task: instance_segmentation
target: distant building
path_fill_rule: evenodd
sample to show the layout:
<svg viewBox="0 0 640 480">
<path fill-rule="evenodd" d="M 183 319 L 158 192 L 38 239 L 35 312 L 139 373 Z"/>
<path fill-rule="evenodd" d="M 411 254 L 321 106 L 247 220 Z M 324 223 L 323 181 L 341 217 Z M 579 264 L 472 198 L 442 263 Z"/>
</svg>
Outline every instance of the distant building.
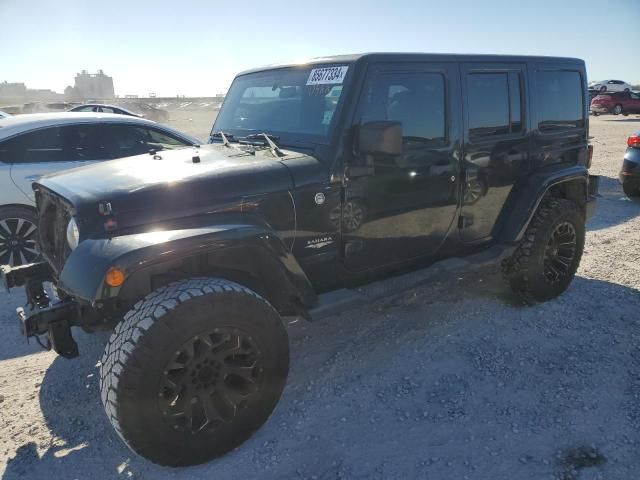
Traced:
<svg viewBox="0 0 640 480">
<path fill-rule="evenodd" d="M 5 98 L 10 98 L 25 97 L 27 93 L 27 89 L 25 83 L 9 83 L 5 81 L 0 83 L 0 97 Z"/>
<path fill-rule="evenodd" d="M 112 77 L 105 75 L 102 70 L 98 70 L 98 73 L 94 74 L 90 74 L 84 69 L 82 72 L 76 75 L 75 80 L 74 95 L 83 99 L 109 99 L 115 97 L 113 82 Z"/>
</svg>

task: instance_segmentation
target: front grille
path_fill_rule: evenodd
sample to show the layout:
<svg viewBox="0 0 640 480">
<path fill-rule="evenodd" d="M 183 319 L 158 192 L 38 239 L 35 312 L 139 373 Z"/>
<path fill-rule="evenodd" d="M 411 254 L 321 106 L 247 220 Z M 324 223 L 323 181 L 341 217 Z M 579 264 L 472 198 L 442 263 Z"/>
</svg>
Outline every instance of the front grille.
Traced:
<svg viewBox="0 0 640 480">
<path fill-rule="evenodd" d="M 68 223 L 71 218 L 71 208 L 64 199 L 53 192 L 40 186 L 36 192 L 36 201 L 38 212 L 38 242 L 40 251 L 56 273 L 60 272 L 70 252 L 69 248 L 66 241 L 66 230 Z"/>
</svg>

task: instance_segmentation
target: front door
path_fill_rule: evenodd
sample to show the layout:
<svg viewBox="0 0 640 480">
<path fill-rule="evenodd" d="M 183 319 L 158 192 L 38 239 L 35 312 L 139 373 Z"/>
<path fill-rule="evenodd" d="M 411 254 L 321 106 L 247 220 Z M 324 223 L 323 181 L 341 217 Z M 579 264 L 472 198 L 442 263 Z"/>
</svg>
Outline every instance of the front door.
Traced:
<svg viewBox="0 0 640 480">
<path fill-rule="evenodd" d="M 342 228 L 345 265 L 353 272 L 392 264 L 419 257 L 435 255 L 454 226 L 458 204 L 459 178 L 459 137 L 460 133 L 457 68 L 455 64 L 412 63 L 406 64 L 384 63 L 370 65 L 355 117 L 355 125 L 376 121 L 397 121 L 401 123 L 403 135 L 403 151 L 399 156 L 373 155 L 364 160 L 356 152 L 348 160 L 342 216 Z"/>
</svg>

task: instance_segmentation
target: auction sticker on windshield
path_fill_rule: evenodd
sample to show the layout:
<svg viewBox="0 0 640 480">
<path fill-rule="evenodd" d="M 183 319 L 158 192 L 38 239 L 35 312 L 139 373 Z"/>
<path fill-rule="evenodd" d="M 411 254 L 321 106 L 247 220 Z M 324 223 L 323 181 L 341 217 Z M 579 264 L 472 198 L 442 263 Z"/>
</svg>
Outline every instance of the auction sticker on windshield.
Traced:
<svg viewBox="0 0 640 480">
<path fill-rule="evenodd" d="M 315 68 L 311 70 L 309 77 L 307 81 L 306 85 L 339 84 L 343 83 L 346 74 L 348 70 L 348 66 L 337 66 L 335 67 Z"/>
</svg>

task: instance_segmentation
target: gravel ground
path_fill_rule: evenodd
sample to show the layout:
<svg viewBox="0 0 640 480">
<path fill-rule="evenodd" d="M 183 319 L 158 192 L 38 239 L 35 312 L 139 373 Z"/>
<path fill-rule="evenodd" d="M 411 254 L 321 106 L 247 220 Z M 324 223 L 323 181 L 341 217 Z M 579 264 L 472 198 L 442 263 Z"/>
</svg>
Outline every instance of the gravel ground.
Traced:
<svg viewBox="0 0 640 480">
<path fill-rule="evenodd" d="M 5 479 L 75 478 L 96 480 L 109 478 L 184 479 L 308 478 L 549 479 L 568 480 L 637 479 L 640 463 L 640 204 L 624 199 L 617 178 L 627 135 L 640 128 L 640 117 L 591 119 L 595 151 L 593 172 L 603 176 L 598 214 L 589 222 L 586 249 L 578 275 L 569 290 L 558 299 L 539 306 L 523 307 L 506 291 L 495 267 L 454 276 L 315 323 L 291 323 L 292 364 L 289 382 L 279 406 L 265 426 L 239 449 L 210 464 L 184 469 L 159 468 L 134 455 L 120 441 L 108 423 L 99 400 L 96 364 L 106 337 L 77 334 L 82 356 L 71 361 L 40 351 L 33 341 L 28 346 L 19 335 L 13 311 L 23 300 L 22 293 L 0 293 L 0 327 L 4 333 L 0 354 L 0 471 Z"/>
</svg>

